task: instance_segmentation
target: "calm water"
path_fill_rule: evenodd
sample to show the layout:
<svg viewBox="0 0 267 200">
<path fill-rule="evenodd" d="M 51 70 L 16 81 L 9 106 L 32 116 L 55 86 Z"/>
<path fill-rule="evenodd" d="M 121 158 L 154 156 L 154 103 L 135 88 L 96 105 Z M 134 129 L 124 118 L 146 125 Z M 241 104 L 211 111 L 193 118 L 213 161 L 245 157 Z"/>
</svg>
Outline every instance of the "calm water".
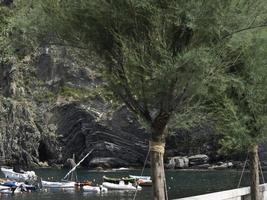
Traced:
<svg viewBox="0 0 267 200">
<path fill-rule="evenodd" d="M 182 171 L 170 170 L 166 172 L 168 192 L 169 199 L 179 198 L 189 196 L 224 190 L 229 189 L 236 188 L 240 177 L 241 171 Z M 69 190 L 71 189 L 63 190 L 55 190 L 45 190 L 37 192 L 12 195 L 8 195 L 0 196 L 1 199 L 24 200 L 132 200 L 134 196 L 134 192 L 116 192 L 114 191 L 101 195 L 89 193 L 84 193 L 81 191 Z M 95 180 L 96 183 L 101 183 L 103 175 L 116 177 L 125 176 L 131 174 L 136 175 L 140 175 L 140 170 L 135 170 L 120 172 L 99 172 L 84 170 L 78 170 L 78 176 L 79 180 Z M 38 169 L 36 171 L 37 175 L 43 178 L 43 180 L 60 180 L 67 172 L 67 170 L 49 169 Z M 150 187 L 143 187 L 143 190 L 137 193 L 136 200 L 146 200 L 151 199 L 151 194 L 152 192 Z M 242 183 L 243 186 L 248 184 L 248 174 L 246 171 Z M 150 175 L 149 170 L 146 170 L 144 175 Z"/>
</svg>

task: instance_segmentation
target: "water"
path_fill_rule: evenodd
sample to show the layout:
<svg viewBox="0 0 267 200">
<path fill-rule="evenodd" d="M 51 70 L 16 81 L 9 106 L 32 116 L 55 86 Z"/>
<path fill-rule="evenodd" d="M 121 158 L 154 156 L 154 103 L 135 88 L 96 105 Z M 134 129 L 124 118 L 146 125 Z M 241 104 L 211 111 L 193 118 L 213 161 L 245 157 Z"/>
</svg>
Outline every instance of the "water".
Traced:
<svg viewBox="0 0 267 200">
<path fill-rule="evenodd" d="M 189 196 L 236 188 L 240 177 L 241 171 L 204 171 L 168 170 L 166 173 L 168 193 L 169 199 L 179 198 Z M 123 192 L 109 191 L 108 193 L 100 195 L 99 194 L 85 193 L 81 191 L 76 191 L 72 189 L 54 189 L 52 190 L 48 189 L 37 192 L 9 195 L 4 195 L 0 196 L 4 200 L 10 199 L 15 200 L 132 200 L 134 196 L 134 192 Z M 78 176 L 79 180 L 93 180 L 97 183 L 101 183 L 103 175 L 115 177 L 129 176 L 129 174 L 136 175 L 140 175 L 140 170 L 135 170 L 115 172 L 100 172 L 85 170 L 78 170 Z M 67 170 L 51 169 L 38 169 L 36 171 L 37 175 L 43 178 L 43 180 L 50 180 L 59 181 L 67 172 Z M 151 199 L 152 195 L 151 187 L 143 187 L 142 191 L 138 192 L 137 195 L 136 200 L 146 200 Z M 248 185 L 248 172 L 244 172 L 244 177 L 242 182 L 242 186 Z M 144 175 L 150 175 L 150 170 L 146 169 Z"/>
</svg>

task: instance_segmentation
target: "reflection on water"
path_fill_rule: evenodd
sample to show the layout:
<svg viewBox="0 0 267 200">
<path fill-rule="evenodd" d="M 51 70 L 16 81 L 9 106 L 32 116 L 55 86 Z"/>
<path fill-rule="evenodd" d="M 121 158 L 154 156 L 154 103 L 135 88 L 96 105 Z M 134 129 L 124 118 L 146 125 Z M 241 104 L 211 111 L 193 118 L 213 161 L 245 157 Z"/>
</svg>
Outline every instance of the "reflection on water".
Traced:
<svg viewBox="0 0 267 200">
<path fill-rule="evenodd" d="M 197 195 L 212 192 L 235 188 L 236 188 L 241 172 L 239 171 L 196 171 L 170 170 L 166 172 L 168 193 L 169 199 L 179 198 L 187 196 Z M 100 194 L 89 192 L 83 192 L 82 190 L 68 189 L 43 189 L 37 192 L 12 195 L 2 195 L 0 198 L 5 200 L 9 199 L 16 200 L 132 200 L 135 193 L 134 191 L 110 191 L 107 193 Z M 140 170 L 103 172 L 83 170 L 78 170 L 78 178 L 80 181 L 87 180 L 91 180 L 95 182 L 95 184 L 101 184 L 103 175 L 114 177 L 121 177 L 130 175 L 140 175 Z M 38 176 L 42 177 L 43 180 L 52 180 L 59 181 L 67 172 L 67 170 L 49 169 L 38 169 L 36 172 Z M 151 187 L 143 187 L 142 191 L 138 191 L 137 194 L 136 200 L 146 200 L 151 199 L 152 195 Z M 248 185 L 248 173 L 246 172 L 241 185 Z M 150 170 L 146 169 L 144 175 L 150 175 Z"/>
</svg>

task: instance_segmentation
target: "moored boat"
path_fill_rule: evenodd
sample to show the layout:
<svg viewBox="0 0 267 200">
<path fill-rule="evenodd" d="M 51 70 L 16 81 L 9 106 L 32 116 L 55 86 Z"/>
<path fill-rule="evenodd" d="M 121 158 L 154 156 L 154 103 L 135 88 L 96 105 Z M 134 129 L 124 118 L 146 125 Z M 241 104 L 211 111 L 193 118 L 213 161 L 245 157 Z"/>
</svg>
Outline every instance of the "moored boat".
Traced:
<svg viewBox="0 0 267 200">
<path fill-rule="evenodd" d="M 129 175 L 129 177 L 134 178 L 137 180 L 138 185 L 143 186 L 152 186 L 152 181 L 150 176 L 141 176 Z"/>
<path fill-rule="evenodd" d="M 14 180 L 23 181 L 36 180 L 37 178 L 37 177 L 34 171 L 30 171 L 16 172 L 12 169 L 1 167 L 1 171 L 4 173 L 5 177 L 6 178 Z"/>
<path fill-rule="evenodd" d="M 41 180 L 41 186 L 45 188 L 75 188 L 75 186 L 76 182 L 69 182 L 67 181 L 61 182 L 45 181 Z"/>
<path fill-rule="evenodd" d="M 136 183 L 136 179 L 134 178 L 128 177 L 116 178 L 104 176 L 103 177 L 104 182 L 116 183 L 117 185 L 120 181 L 124 181 L 127 185 L 127 183 Z"/>
<path fill-rule="evenodd" d="M 86 185 L 82 187 L 84 192 L 89 192 L 104 193 L 108 191 L 108 189 L 107 188 L 102 186 L 103 185 L 97 186 L 92 186 Z"/>
<path fill-rule="evenodd" d="M 102 185 L 107 188 L 111 190 L 140 190 L 143 188 L 137 185 L 133 185 L 133 184 L 129 182 L 126 184 L 122 179 L 119 183 L 103 182 Z"/>
<path fill-rule="evenodd" d="M 0 186 L 0 193 L 3 194 L 9 194 L 20 193 L 21 192 L 21 188 L 19 187 L 14 188 L 6 186 Z"/>
<path fill-rule="evenodd" d="M 15 188 L 20 188 L 22 192 L 34 191 L 38 188 L 37 187 L 33 185 L 29 185 L 22 182 L 11 181 L 7 180 L 7 181 L 1 183 L 0 186 L 4 188 L 7 187 L 12 189 L 13 190 L 17 189 Z"/>
<path fill-rule="evenodd" d="M 8 190 L 12 188 L 9 188 L 11 187 L 5 186 L 0 185 L 0 191 L 4 190 Z"/>
</svg>

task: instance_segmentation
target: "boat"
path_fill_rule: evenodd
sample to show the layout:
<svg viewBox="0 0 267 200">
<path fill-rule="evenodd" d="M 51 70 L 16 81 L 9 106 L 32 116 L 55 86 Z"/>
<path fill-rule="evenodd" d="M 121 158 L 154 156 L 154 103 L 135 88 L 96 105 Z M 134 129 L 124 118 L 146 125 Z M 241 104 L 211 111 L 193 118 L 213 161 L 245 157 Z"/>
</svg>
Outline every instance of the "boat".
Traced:
<svg viewBox="0 0 267 200">
<path fill-rule="evenodd" d="M 37 177 L 34 171 L 28 171 L 16 172 L 12 169 L 1 167 L 1 170 L 4 174 L 6 179 L 7 178 L 13 180 L 23 181 L 36 180 L 37 178 Z"/>
<path fill-rule="evenodd" d="M 75 186 L 76 182 L 68 181 L 57 182 L 49 181 L 45 181 L 41 180 L 41 186 L 45 188 L 75 188 Z"/>
<path fill-rule="evenodd" d="M 10 181 L 6 181 L 0 184 L 3 186 L 9 187 L 11 188 L 15 188 L 20 187 L 21 189 L 21 191 L 25 192 L 29 191 L 33 191 L 37 190 L 37 187 L 33 185 L 29 185 L 22 182 Z"/>
<path fill-rule="evenodd" d="M 69 172 L 60 180 L 63 180 L 58 182 L 50 181 L 45 181 L 41 180 L 41 186 L 45 188 L 69 188 L 69 189 L 77 187 L 82 187 L 86 185 L 90 185 L 92 183 L 87 181 L 83 182 L 79 182 L 69 181 L 67 179 L 76 169 L 86 158 L 87 157 L 92 153 L 94 149 L 90 149 L 92 150 L 86 154 Z"/>
<path fill-rule="evenodd" d="M 134 185 L 130 182 L 127 183 L 127 184 L 122 180 L 120 181 L 118 182 L 120 183 L 104 182 L 102 184 L 103 186 L 111 190 L 142 190 L 142 186 L 141 188 L 140 186 L 136 184 L 137 185 Z"/>
<path fill-rule="evenodd" d="M 151 180 L 151 177 L 149 176 L 139 176 L 133 175 L 129 175 L 129 177 L 137 179 L 147 180 Z"/>
<path fill-rule="evenodd" d="M 86 185 L 82 187 L 84 192 L 89 192 L 104 193 L 108 191 L 108 189 L 107 188 L 102 186 L 103 185 L 97 186 L 92 186 Z"/>
<path fill-rule="evenodd" d="M 11 187 L 0 185 L 0 193 L 2 191 L 11 190 Z"/>
<path fill-rule="evenodd" d="M 152 181 L 150 176 L 141 176 L 129 175 L 129 177 L 134 178 L 137 180 L 138 185 L 143 186 L 152 186 Z"/>
<path fill-rule="evenodd" d="M 9 187 L 13 188 L 16 188 L 18 185 L 16 181 L 6 181 L 0 184 L 3 186 Z"/>
<path fill-rule="evenodd" d="M 92 185 L 92 181 L 84 181 L 82 182 L 75 182 L 75 187 L 79 188 L 80 187 L 87 186 L 91 186 Z"/>
<path fill-rule="evenodd" d="M 128 171 L 132 169 L 130 168 L 120 167 L 122 168 L 114 168 L 109 171 Z"/>
<path fill-rule="evenodd" d="M 104 176 L 103 177 L 104 182 L 108 182 L 117 184 L 121 181 L 123 181 L 127 184 L 128 183 L 136 183 L 136 179 L 134 178 L 128 177 L 116 178 Z"/>
<path fill-rule="evenodd" d="M 9 194 L 20 193 L 21 192 L 21 188 L 19 187 L 14 188 L 6 186 L 4 186 L 0 185 L 0 193 L 3 194 Z"/>
</svg>

